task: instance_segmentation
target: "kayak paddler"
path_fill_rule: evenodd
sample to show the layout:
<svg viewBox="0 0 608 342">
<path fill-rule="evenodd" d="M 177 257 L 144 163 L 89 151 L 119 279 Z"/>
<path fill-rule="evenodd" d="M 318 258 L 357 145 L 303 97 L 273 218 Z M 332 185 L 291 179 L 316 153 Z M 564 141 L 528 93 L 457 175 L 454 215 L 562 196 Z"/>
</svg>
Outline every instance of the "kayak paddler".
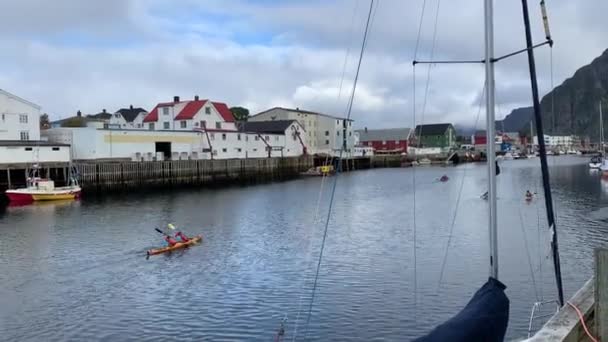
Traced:
<svg viewBox="0 0 608 342">
<path fill-rule="evenodd" d="M 186 243 L 186 242 L 190 241 L 190 238 L 189 238 L 184 234 L 180 231 L 178 231 L 175 235 L 175 237 L 180 239 L 180 242 Z"/>
<path fill-rule="evenodd" d="M 178 243 L 174 238 L 169 235 L 165 235 L 165 237 L 164 239 L 168 247 L 172 247 L 176 245 Z"/>
<path fill-rule="evenodd" d="M 189 241 L 191 239 L 184 234 L 180 231 L 178 231 L 175 233 L 175 237 L 180 239 L 180 242 L 185 243 Z M 171 223 L 170 222 L 167 226 L 169 229 L 174 230 L 177 228 Z"/>
</svg>

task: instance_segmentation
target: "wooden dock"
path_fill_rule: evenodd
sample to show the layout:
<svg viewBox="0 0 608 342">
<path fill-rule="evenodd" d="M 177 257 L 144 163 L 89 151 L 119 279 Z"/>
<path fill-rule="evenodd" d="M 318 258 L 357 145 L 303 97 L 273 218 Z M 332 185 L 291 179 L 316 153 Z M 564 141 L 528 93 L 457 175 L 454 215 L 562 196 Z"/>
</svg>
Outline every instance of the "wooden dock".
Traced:
<svg viewBox="0 0 608 342">
<path fill-rule="evenodd" d="M 168 161 L 131 162 L 78 163 L 74 165 L 78 171 L 78 178 L 84 192 L 103 192 L 115 190 L 138 188 L 160 188 L 186 186 L 209 186 L 231 184 L 244 184 L 295 178 L 302 172 L 312 167 L 312 159 L 307 157 L 299 158 L 272 158 L 217 160 L 190 160 Z"/>
<path fill-rule="evenodd" d="M 596 339 L 600 341 L 608 341 L 608 249 L 599 248 L 595 250 L 595 272 L 594 277 L 587 281 L 583 287 L 578 290 L 575 294 L 532 338 L 518 341 L 534 342 L 547 341 L 575 342 L 592 341 L 588 334 L 589 333 Z M 584 327 L 577 311 L 578 309 L 584 320 Z"/>
</svg>

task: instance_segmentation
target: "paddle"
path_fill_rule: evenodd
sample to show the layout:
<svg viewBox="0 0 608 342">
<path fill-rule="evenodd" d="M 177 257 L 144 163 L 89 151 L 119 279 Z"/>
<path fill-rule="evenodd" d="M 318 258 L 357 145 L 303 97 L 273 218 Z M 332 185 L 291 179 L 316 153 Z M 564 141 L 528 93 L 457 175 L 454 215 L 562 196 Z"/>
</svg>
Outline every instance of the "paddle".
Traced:
<svg viewBox="0 0 608 342">
<path fill-rule="evenodd" d="M 166 236 L 170 236 L 169 235 L 162 231 L 158 228 L 155 228 L 156 231 Z"/>
</svg>

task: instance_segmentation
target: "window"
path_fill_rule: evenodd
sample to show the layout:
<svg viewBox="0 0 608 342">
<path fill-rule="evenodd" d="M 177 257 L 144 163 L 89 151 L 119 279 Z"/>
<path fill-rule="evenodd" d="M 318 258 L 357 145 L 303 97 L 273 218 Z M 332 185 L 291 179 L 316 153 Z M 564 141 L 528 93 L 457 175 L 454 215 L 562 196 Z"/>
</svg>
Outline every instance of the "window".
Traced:
<svg viewBox="0 0 608 342">
<path fill-rule="evenodd" d="M 21 131 L 20 134 L 20 140 L 25 140 L 25 141 L 29 140 L 29 132 L 27 131 Z"/>
<path fill-rule="evenodd" d="M 5 121 L 5 114 L 2 114 L 2 121 Z"/>
<path fill-rule="evenodd" d="M 352 136 L 352 131 L 349 131 L 349 136 Z"/>
<path fill-rule="evenodd" d="M 256 135 L 254 139 L 256 141 L 260 140 L 259 139 L 259 136 Z"/>
<path fill-rule="evenodd" d="M 216 122 L 216 129 L 221 129 L 221 122 Z"/>
<path fill-rule="evenodd" d="M 275 141 L 279 141 L 279 136 L 277 136 L 279 135 L 275 136 Z M 295 134 L 294 137 L 295 139 Z"/>
<path fill-rule="evenodd" d="M 270 139 L 270 137 L 269 136 L 265 136 L 265 141 L 269 141 Z"/>
<path fill-rule="evenodd" d="M 22 123 L 28 123 L 28 118 L 27 114 L 20 114 L 19 117 L 19 122 Z"/>
<path fill-rule="evenodd" d="M 206 107 L 205 110 L 205 114 L 211 114 L 210 108 L 208 107 Z"/>
<path fill-rule="evenodd" d="M 32 151 L 33 150 L 32 147 L 27 147 L 26 146 L 25 151 Z"/>
<path fill-rule="evenodd" d="M 224 153 L 228 152 L 227 151 L 227 148 L 223 148 L 222 151 Z"/>
<path fill-rule="evenodd" d="M 217 150 L 213 150 L 212 155 L 216 156 L 217 154 Z"/>
<path fill-rule="evenodd" d="M 52 150 L 54 151 L 58 151 L 61 149 L 58 147 L 52 147 Z"/>
<path fill-rule="evenodd" d="M 168 122 L 164 122 L 163 124 L 163 128 L 166 129 L 170 129 L 170 123 Z"/>
<path fill-rule="evenodd" d="M 340 120 L 337 120 L 337 124 L 339 125 L 340 124 Z"/>
<path fill-rule="evenodd" d="M 328 145 L 329 145 L 329 140 L 325 140 L 325 144 Z"/>
<path fill-rule="evenodd" d="M 329 131 L 325 131 L 325 136 L 329 136 Z"/>
<path fill-rule="evenodd" d="M 337 135 L 339 138 L 340 134 L 340 131 L 337 131 Z"/>
<path fill-rule="evenodd" d="M 248 136 L 246 135 L 245 137 L 245 141 L 248 141 Z"/>
<path fill-rule="evenodd" d="M 142 124 L 138 123 L 137 126 L 137 128 L 141 128 L 142 126 Z"/>
<path fill-rule="evenodd" d="M 155 127 L 154 123 L 149 123 L 148 126 L 149 130 L 154 130 L 155 128 Z"/>
<path fill-rule="evenodd" d="M 257 152 L 257 148 L 255 148 L 254 147 L 253 152 Z"/>
<path fill-rule="evenodd" d="M 349 127 L 353 126 L 352 125 L 352 121 L 349 121 Z"/>
<path fill-rule="evenodd" d="M 239 140 L 240 142 L 241 138 L 241 134 L 237 134 L 237 140 Z"/>
<path fill-rule="evenodd" d="M 240 148 L 236 148 L 236 149 L 238 153 L 242 152 L 242 149 Z"/>
<path fill-rule="evenodd" d="M 187 126 L 187 122 L 185 121 L 180 121 L 180 128 L 186 128 Z"/>
<path fill-rule="evenodd" d="M 222 134 L 222 140 L 224 140 L 225 141 L 227 137 L 226 134 Z"/>
<path fill-rule="evenodd" d="M 205 128 L 206 128 L 206 122 L 205 120 L 201 120 L 200 123 L 200 127 Z"/>
<path fill-rule="evenodd" d="M 215 137 L 214 133 L 210 133 L 210 139 L 213 140 L 215 139 Z"/>
<path fill-rule="evenodd" d="M 163 107 L 163 115 L 168 115 L 169 113 L 169 108 L 167 107 Z"/>
</svg>

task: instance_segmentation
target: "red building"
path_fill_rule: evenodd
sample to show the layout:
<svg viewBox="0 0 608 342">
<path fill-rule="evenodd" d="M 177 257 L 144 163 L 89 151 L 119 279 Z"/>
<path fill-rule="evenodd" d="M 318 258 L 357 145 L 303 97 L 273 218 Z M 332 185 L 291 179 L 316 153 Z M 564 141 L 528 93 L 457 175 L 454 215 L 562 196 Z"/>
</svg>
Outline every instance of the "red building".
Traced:
<svg viewBox="0 0 608 342">
<path fill-rule="evenodd" d="M 398 154 L 407 153 L 408 143 L 411 131 L 412 130 L 408 128 L 376 129 L 370 130 L 366 128 L 365 129 L 356 131 L 359 137 L 358 146 L 365 146 L 374 147 L 374 154 Z"/>
</svg>

